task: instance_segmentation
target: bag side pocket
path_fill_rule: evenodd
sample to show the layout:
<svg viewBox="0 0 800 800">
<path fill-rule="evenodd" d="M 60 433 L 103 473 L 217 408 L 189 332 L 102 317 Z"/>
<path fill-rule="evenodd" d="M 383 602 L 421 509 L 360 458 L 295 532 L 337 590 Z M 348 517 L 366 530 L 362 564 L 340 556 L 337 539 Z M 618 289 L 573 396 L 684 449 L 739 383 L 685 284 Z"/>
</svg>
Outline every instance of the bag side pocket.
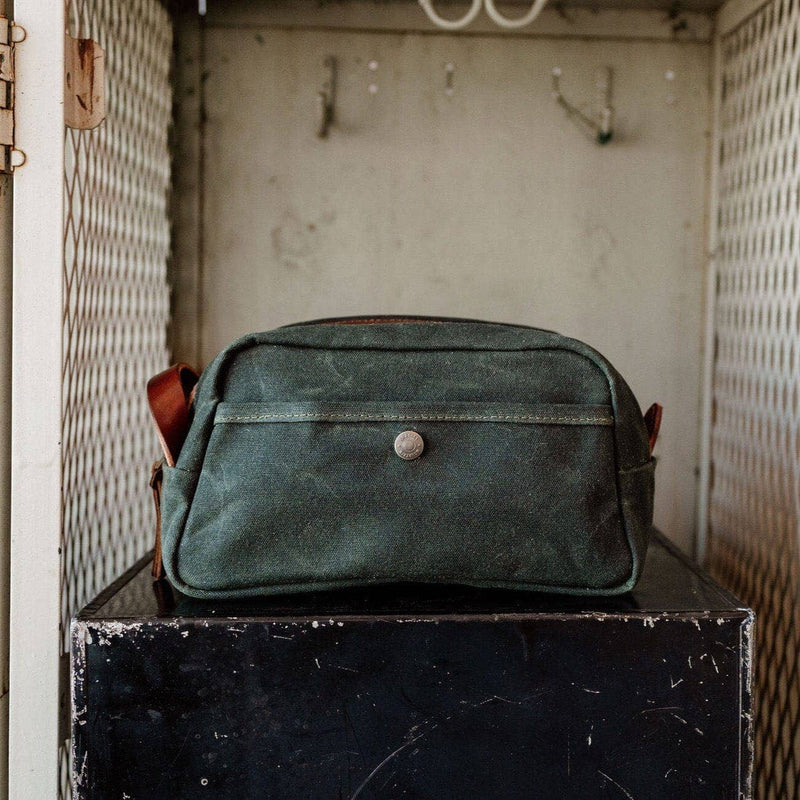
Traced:
<svg viewBox="0 0 800 800">
<path fill-rule="evenodd" d="M 625 526 L 633 552 L 633 572 L 629 588 L 633 588 L 642 571 L 653 521 L 655 458 L 651 459 L 639 467 L 629 470 L 620 470 L 619 475 L 620 499 Z"/>
<path fill-rule="evenodd" d="M 172 584 L 180 590 L 184 584 L 179 575 L 179 546 L 190 510 L 199 474 L 176 467 L 171 467 L 165 464 L 163 468 L 163 482 L 161 498 L 162 542 L 164 570 Z"/>
</svg>

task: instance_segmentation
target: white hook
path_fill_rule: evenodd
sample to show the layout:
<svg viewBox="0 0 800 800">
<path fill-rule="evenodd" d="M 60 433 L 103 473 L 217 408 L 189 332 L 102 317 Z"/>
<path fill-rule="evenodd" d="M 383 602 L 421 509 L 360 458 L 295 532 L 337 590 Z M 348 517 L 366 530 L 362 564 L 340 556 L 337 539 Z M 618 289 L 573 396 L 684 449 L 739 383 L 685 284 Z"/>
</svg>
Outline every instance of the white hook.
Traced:
<svg viewBox="0 0 800 800">
<path fill-rule="evenodd" d="M 462 28 L 471 23 L 480 11 L 484 0 L 472 0 L 472 4 L 470 8 L 462 18 L 455 20 L 449 20 L 439 16 L 433 7 L 432 0 L 419 0 L 419 3 L 431 21 L 438 27 L 447 30 L 457 30 Z"/>
<path fill-rule="evenodd" d="M 533 5 L 526 14 L 521 17 L 510 19 L 502 15 L 497 9 L 493 0 L 484 0 L 485 9 L 489 17 L 499 26 L 504 28 L 513 29 L 524 27 L 533 22 L 538 17 L 548 0 L 534 0 Z"/>
<path fill-rule="evenodd" d="M 324 63 L 327 72 L 327 76 L 322 88 L 318 93 L 317 132 L 318 137 L 323 139 L 327 137 L 335 116 L 336 72 L 337 63 L 334 56 L 330 55 L 325 58 Z"/>
<path fill-rule="evenodd" d="M 521 28 L 533 22 L 539 15 L 546 4 L 548 0 L 534 0 L 533 5 L 526 14 L 521 17 L 510 19 L 502 15 L 495 6 L 495 0 L 473 0 L 471 7 L 462 18 L 455 20 L 444 19 L 433 9 L 432 0 L 417 0 L 429 18 L 437 27 L 447 30 L 458 30 L 473 22 L 483 5 L 488 15 L 498 26 L 509 29 Z"/>
</svg>

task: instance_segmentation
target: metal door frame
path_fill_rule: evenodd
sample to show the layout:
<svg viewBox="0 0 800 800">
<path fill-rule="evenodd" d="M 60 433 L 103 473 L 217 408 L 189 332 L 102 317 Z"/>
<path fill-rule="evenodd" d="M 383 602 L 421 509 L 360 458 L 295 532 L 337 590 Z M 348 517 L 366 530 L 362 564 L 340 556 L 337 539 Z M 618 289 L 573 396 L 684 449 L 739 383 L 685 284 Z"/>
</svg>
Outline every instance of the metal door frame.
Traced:
<svg viewBox="0 0 800 800">
<path fill-rule="evenodd" d="M 9 742 L 9 796 L 17 798 L 55 798 L 58 793 L 58 761 L 60 709 L 59 621 L 60 617 L 61 433 L 64 132 L 63 113 L 63 72 L 65 17 L 64 0 L 15 0 L 14 20 L 26 29 L 27 38 L 16 50 L 16 142 L 28 160 L 14 175 L 13 240 L 11 555 Z"/>
</svg>

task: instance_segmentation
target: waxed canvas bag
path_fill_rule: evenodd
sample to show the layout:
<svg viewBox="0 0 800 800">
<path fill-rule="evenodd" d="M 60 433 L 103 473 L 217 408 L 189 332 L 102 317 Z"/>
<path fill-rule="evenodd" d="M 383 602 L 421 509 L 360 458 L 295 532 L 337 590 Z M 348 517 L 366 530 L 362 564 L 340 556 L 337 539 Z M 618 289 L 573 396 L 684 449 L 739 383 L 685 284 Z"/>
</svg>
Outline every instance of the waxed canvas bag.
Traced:
<svg viewBox="0 0 800 800">
<path fill-rule="evenodd" d="M 153 485 L 161 512 L 154 571 L 162 565 L 174 587 L 197 598 L 229 598 L 396 582 L 450 583 L 580 594 L 617 594 L 632 589 L 642 569 L 652 520 L 655 465 L 651 453 L 660 421 L 660 407 L 654 404 L 645 418 L 625 381 L 601 355 L 581 342 L 545 330 L 476 321 L 378 317 L 308 323 L 245 336 L 222 351 L 199 378 L 183 364 L 152 378 L 147 389 L 167 462 L 154 470 Z"/>
</svg>

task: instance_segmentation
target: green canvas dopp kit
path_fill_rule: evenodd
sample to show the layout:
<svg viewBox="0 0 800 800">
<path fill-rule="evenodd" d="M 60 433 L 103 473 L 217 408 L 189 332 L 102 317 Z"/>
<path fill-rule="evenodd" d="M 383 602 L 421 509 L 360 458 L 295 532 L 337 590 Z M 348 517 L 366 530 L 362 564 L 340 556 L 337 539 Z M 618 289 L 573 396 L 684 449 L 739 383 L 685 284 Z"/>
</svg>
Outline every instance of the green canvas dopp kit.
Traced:
<svg viewBox="0 0 800 800">
<path fill-rule="evenodd" d="M 165 455 L 152 474 L 159 523 L 153 574 L 164 571 L 177 590 L 196 598 L 229 598 L 401 582 L 445 583 L 590 595 L 618 594 L 633 588 L 641 572 L 652 522 L 654 481 L 653 449 L 662 410 L 655 404 L 644 417 L 629 387 L 606 359 L 584 343 L 541 329 L 464 320 L 377 317 L 319 321 L 244 336 L 220 353 L 199 377 L 185 365 L 177 365 L 151 379 L 147 391 Z"/>
</svg>

